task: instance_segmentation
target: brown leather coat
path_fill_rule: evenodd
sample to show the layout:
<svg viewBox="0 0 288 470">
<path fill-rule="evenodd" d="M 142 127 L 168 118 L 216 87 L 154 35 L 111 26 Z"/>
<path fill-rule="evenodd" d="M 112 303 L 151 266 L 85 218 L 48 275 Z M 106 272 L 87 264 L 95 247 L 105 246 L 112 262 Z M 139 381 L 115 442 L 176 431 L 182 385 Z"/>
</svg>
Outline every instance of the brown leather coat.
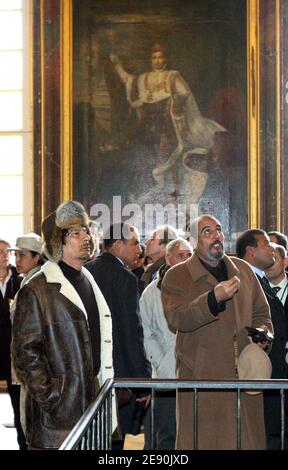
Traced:
<svg viewBox="0 0 288 470">
<path fill-rule="evenodd" d="M 13 361 L 23 386 L 24 394 L 24 422 L 26 430 L 26 438 L 30 446 L 44 448 L 58 448 L 95 396 L 90 337 L 85 314 L 76 303 L 77 293 L 67 281 L 66 287 L 61 273 L 57 282 L 48 281 L 44 273 L 40 272 L 26 285 L 19 291 L 13 326 L 13 338 L 12 349 Z M 112 359 L 110 356 L 110 365 L 106 368 L 113 371 Z M 53 263 L 50 263 L 50 270 L 54 273 Z M 101 335 L 101 342 L 105 340 L 105 334 Z M 55 281 L 59 268 L 56 264 L 56 272 Z M 110 330 L 107 335 L 112 339 Z M 98 309 L 101 317 L 101 308 Z"/>
<path fill-rule="evenodd" d="M 226 310 L 215 316 L 210 312 L 207 300 L 208 294 L 219 282 L 204 268 L 195 252 L 189 260 L 170 269 L 165 276 L 161 288 L 164 310 L 169 326 L 177 331 L 176 352 L 177 370 L 179 379 L 206 380 L 236 379 L 234 337 L 235 336 L 239 354 L 249 342 L 245 326 L 255 327 L 265 324 L 272 330 L 269 307 L 263 292 L 256 277 L 247 263 L 236 258 L 224 257 L 229 279 L 236 274 L 240 279 L 240 288 L 232 300 L 226 302 Z M 231 391 L 204 392 L 199 395 L 199 449 L 236 449 L 236 412 L 237 408 L 236 393 Z M 265 449 L 265 439 L 262 395 L 248 395 L 242 392 L 242 412 L 241 429 L 243 449 Z M 177 449 L 193 449 L 193 423 L 194 417 L 193 408 L 194 396 L 192 390 L 179 390 L 177 401 Z"/>
</svg>

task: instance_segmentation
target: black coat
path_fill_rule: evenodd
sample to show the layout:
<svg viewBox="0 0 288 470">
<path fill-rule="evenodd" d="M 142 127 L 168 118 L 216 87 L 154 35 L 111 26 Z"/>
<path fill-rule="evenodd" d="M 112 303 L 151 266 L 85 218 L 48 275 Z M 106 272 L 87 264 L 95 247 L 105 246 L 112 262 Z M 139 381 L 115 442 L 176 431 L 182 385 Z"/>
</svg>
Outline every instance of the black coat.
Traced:
<svg viewBox="0 0 288 470">
<path fill-rule="evenodd" d="M 4 299 L 1 290 L 0 293 L 0 380 L 7 380 L 11 378 L 11 360 L 10 355 L 11 333 L 10 305 L 20 287 L 22 277 L 17 274 L 16 268 L 10 265 L 10 269 L 12 273 L 11 277 L 8 281 Z"/>
<path fill-rule="evenodd" d="M 149 364 L 146 358 L 143 340 L 143 333 L 141 320 L 139 312 L 139 303 L 138 284 L 136 276 L 130 271 L 114 256 L 108 252 L 104 252 L 93 261 L 89 262 L 85 266 L 91 273 L 102 292 L 109 307 L 112 317 L 113 347 L 113 356 L 114 372 L 115 378 L 147 378 L 151 377 Z M 135 395 L 131 403 L 121 408 L 119 413 L 121 430 L 124 433 L 137 433 L 134 416 L 138 412 L 135 408 Z M 142 391 L 144 395 L 148 393 Z"/>
<path fill-rule="evenodd" d="M 259 281 L 263 289 L 270 307 L 272 321 L 274 329 L 274 339 L 272 349 L 269 355 L 272 365 L 272 379 L 288 379 L 288 365 L 285 358 L 287 352 L 286 348 L 286 344 L 288 341 L 288 317 L 281 302 L 265 282 L 258 276 Z M 264 407 L 266 431 L 269 434 L 279 434 L 281 429 L 280 424 L 281 420 L 280 407 L 280 396 L 278 391 L 267 390 L 264 394 Z M 288 415 L 286 418 L 286 428 L 288 432 Z"/>
</svg>

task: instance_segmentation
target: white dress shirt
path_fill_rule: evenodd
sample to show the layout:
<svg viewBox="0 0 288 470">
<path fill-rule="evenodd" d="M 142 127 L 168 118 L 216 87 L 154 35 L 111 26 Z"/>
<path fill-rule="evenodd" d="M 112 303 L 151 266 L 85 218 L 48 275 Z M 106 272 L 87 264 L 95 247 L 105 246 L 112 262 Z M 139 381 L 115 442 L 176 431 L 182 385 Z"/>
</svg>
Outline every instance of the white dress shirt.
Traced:
<svg viewBox="0 0 288 470">
<path fill-rule="evenodd" d="M 271 287 L 271 288 L 278 287 L 280 288 L 276 295 L 282 303 L 284 306 L 287 297 L 288 287 L 288 280 L 286 276 L 282 279 L 282 281 L 281 282 L 276 285 L 275 285 L 270 282 L 269 283 Z"/>
</svg>

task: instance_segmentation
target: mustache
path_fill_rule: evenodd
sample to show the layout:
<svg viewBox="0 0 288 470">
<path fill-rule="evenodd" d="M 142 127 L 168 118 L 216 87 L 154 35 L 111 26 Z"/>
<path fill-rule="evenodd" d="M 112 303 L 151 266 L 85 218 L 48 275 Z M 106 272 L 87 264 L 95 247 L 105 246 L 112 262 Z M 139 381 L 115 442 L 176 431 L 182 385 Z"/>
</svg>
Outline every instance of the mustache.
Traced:
<svg viewBox="0 0 288 470">
<path fill-rule="evenodd" d="M 90 245 L 89 241 L 85 242 L 84 242 L 81 247 L 84 248 L 85 248 L 89 247 L 90 249 Z"/>
<path fill-rule="evenodd" d="M 220 245 L 222 249 L 224 248 L 223 243 L 219 240 L 217 240 L 215 241 L 209 245 L 209 248 L 211 248 L 216 245 Z"/>
</svg>

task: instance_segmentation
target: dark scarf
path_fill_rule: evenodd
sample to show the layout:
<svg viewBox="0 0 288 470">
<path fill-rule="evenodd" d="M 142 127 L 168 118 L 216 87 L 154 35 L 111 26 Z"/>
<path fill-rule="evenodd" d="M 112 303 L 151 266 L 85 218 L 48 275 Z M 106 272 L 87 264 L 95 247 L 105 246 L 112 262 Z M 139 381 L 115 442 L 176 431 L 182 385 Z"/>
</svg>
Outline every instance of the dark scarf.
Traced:
<svg viewBox="0 0 288 470">
<path fill-rule="evenodd" d="M 167 265 L 168 264 L 164 264 L 159 268 L 158 275 L 158 280 L 157 286 L 161 291 L 161 287 L 162 283 L 165 273 L 169 270 L 171 266 Z"/>
</svg>

